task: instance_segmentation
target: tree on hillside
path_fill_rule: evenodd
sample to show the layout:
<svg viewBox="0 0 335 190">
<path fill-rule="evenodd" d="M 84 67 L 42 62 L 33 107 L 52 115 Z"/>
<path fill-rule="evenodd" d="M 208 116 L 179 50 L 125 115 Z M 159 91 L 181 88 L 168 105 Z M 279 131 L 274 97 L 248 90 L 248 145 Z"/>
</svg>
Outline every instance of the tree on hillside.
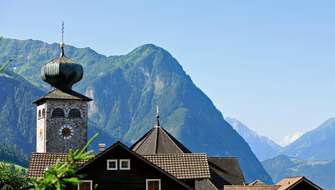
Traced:
<svg viewBox="0 0 335 190">
<path fill-rule="evenodd" d="M 12 164 L 8 164 L 3 162 L 1 163 L 0 164 L 0 190 L 17 190 L 27 186 L 29 184 L 29 180 L 26 177 L 26 173 L 24 169 L 17 168 Z"/>
<path fill-rule="evenodd" d="M 7 67 L 13 60 L 11 59 L 6 62 L 8 63 L 3 64 L 5 65 L 0 66 L 0 73 L 4 72 Z"/>
</svg>

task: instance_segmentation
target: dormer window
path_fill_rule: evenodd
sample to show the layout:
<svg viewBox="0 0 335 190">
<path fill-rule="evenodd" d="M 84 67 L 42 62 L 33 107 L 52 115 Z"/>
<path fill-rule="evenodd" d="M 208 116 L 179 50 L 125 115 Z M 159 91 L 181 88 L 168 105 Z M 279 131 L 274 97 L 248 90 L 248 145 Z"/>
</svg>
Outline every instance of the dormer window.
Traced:
<svg viewBox="0 0 335 190">
<path fill-rule="evenodd" d="M 52 114 L 52 118 L 60 118 L 65 117 L 64 111 L 60 108 L 57 108 L 53 110 Z"/>
<path fill-rule="evenodd" d="M 119 163 L 120 167 L 120 170 L 130 170 L 130 159 L 120 159 L 120 165 Z"/>
<path fill-rule="evenodd" d="M 108 159 L 107 162 L 107 170 L 118 170 L 118 160 L 114 159 Z"/>
</svg>

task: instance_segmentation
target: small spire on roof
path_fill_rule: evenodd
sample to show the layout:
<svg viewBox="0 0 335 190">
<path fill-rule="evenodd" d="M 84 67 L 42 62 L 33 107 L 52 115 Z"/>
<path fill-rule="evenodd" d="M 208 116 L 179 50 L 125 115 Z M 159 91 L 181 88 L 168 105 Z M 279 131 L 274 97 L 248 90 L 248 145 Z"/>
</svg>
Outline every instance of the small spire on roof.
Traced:
<svg viewBox="0 0 335 190">
<path fill-rule="evenodd" d="M 156 118 L 157 120 L 156 127 L 160 127 L 160 123 L 159 118 L 160 117 L 159 114 L 159 107 L 157 104 L 156 109 Z"/>
<path fill-rule="evenodd" d="M 61 34 L 61 38 L 62 36 L 60 46 L 61 50 L 61 56 L 60 54 L 61 57 L 64 56 L 64 21 L 62 21 L 62 25 L 61 32 L 62 35 Z"/>
</svg>

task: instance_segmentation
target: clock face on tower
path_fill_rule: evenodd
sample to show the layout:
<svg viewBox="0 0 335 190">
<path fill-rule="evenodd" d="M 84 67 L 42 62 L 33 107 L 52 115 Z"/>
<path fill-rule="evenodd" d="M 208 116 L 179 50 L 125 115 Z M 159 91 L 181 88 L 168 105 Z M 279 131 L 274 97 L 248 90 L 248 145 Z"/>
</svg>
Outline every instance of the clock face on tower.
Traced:
<svg viewBox="0 0 335 190">
<path fill-rule="evenodd" d="M 74 130 L 72 126 L 73 125 L 68 124 L 64 124 L 59 130 L 59 134 L 63 139 L 67 140 L 71 139 L 74 134 Z"/>
</svg>

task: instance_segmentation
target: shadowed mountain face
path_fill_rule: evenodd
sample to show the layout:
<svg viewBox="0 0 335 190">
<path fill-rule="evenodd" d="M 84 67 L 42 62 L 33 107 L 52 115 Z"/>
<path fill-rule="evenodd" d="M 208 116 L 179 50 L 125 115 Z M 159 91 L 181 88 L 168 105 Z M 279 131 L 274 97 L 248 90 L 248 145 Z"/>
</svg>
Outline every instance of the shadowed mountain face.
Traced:
<svg viewBox="0 0 335 190">
<path fill-rule="evenodd" d="M 166 51 L 153 45 L 144 45 L 134 50 L 127 55 L 107 57 L 99 54 L 88 48 L 77 48 L 66 46 L 65 53 L 68 57 L 83 65 L 85 71 L 83 80 L 74 88 L 94 99 L 90 107 L 90 119 L 106 135 L 129 144 L 134 142 L 148 131 L 155 124 L 155 106 L 159 105 L 161 112 L 161 125 L 179 140 L 188 148 L 195 152 L 206 152 L 210 155 L 238 156 L 247 181 L 258 179 L 271 183 L 271 179 L 246 143 L 230 125 L 224 120 L 222 115 L 215 107 L 209 98 L 198 88 L 194 84 L 191 79 L 183 70 L 177 61 Z M 11 56 L 17 57 L 16 62 L 10 66 L 17 72 L 37 85 L 48 88 L 39 78 L 40 69 L 43 64 L 59 54 L 59 50 L 56 44 L 47 44 L 43 42 L 30 40 L 21 41 L 1 38 L 0 43 L 0 61 L 3 62 Z M 105 143 L 110 145 L 113 141 L 105 138 Z M 32 130 L 35 131 L 35 124 L 31 124 Z"/>
<path fill-rule="evenodd" d="M 291 156 L 306 160 L 335 160 L 335 153 L 334 149 L 335 145 L 335 118 L 330 118 L 317 128 L 311 131 L 306 133 L 294 142 L 286 147 L 282 153 Z"/>
<path fill-rule="evenodd" d="M 326 189 L 335 189 L 335 161 L 331 161 L 309 160 L 301 160 L 297 158 L 285 156 L 286 155 L 279 155 L 277 157 L 263 161 L 262 163 L 264 167 L 271 175 L 274 181 L 277 182 L 283 178 L 289 176 L 305 176 L 312 181 Z"/>
<path fill-rule="evenodd" d="M 283 148 L 268 138 L 263 136 L 258 135 L 256 132 L 250 129 L 245 125 L 239 121 L 235 119 L 231 118 L 225 118 L 228 123 L 242 136 L 249 145 L 250 146 L 252 150 L 256 155 L 259 160 L 265 160 L 271 158 L 272 158 L 277 155 L 282 149 Z"/>
<path fill-rule="evenodd" d="M 35 143 L 35 130 L 31 130 L 35 127 L 35 120 L 36 116 L 35 111 L 35 106 L 33 105 L 31 100 L 41 95 L 42 95 L 42 91 L 37 88 L 27 81 L 22 77 L 14 73 L 10 72 L 5 72 L 0 74 L 0 140 L 0 144 L 6 144 L 11 147 L 12 144 L 15 144 L 18 149 L 22 150 L 26 153 L 33 151 Z"/>
</svg>

